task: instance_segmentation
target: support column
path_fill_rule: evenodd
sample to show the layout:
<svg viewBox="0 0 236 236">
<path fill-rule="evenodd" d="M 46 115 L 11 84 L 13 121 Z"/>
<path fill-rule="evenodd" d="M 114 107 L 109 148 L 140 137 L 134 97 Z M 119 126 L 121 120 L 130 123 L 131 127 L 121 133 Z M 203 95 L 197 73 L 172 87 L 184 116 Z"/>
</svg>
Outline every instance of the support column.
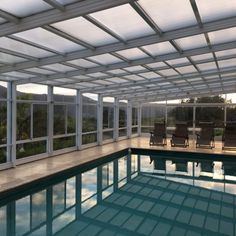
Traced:
<svg viewBox="0 0 236 236">
<path fill-rule="evenodd" d="M 114 140 L 117 141 L 118 141 L 119 135 L 119 102 L 118 98 L 115 98 L 114 105 Z"/>
<path fill-rule="evenodd" d="M 53 86 L 48 86 L 48 118 L 48 134 L 47 147 L 48 155 L 52 155 L 53 151 L 53 133 L 54 119 L 53 115 L 54 116 L 53 98 Z"/>
<path fill-rule="evenodd" d="M 98 145 L 102 145 L 103 139 L 103 98 L 100 93 L 98 96 L 97 109 L 97 141 Z"/>
<path fill-rule="evenodd" d="M 76 144 L 77 150 L 81 150 L 82 144 L 82 95 L 80 91 L 78 90 L 77 89 L 76 98 Z"/>
<path fill-rule="evenodd" d="M 227 101 L 227 94 L 225 94 L 225 98 L 224 109 L 224 128 L 226 126 L 227 118 L 227 105 L 226 107 Z"/>
<path fill-rule="evenodd" d="M 132 105 L 130 101 L 128 101 L 127 108 L 127 137 L 130 138 L 131 138 L 132 134 Z"/>
<path fill-rule="evenodd" d="M 142 116 L 141 118 L 142 114 L 142 108 L 140 104 L 138 107 L 138 136 L 141 136 L 141 124 Z"/>
<path fill-rule="evenodd" d="M 193 140 L 196 140 L 196 98 L 194 98 L 193 114 Z"/>
<path fill-rule="evenodd" d="M 16 86 L 15 82 L 10 82 L 8 83 L 7 92 L 7 160 L 8 162 L 11 161 L 13 166 L 15 167 L 16 157 L 16 119 L 17 115 L 16 100 Z"/>
</svg>

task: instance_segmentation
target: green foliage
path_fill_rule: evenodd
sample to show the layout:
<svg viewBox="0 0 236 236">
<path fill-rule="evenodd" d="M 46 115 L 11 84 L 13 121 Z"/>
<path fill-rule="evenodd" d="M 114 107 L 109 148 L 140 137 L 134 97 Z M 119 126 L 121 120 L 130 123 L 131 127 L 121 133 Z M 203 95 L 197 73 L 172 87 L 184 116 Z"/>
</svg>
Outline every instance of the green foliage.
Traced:
<svg viewBox="0 0 236 236">
<path fill-rule="evenodd" d="M 62 149 L 75 146 L 76 145 L 75 138 L 74 136 L 70 136 L 70 137 L 57 138 L 53 140 L 53 149 L 56 150 Z"/>
</svg>

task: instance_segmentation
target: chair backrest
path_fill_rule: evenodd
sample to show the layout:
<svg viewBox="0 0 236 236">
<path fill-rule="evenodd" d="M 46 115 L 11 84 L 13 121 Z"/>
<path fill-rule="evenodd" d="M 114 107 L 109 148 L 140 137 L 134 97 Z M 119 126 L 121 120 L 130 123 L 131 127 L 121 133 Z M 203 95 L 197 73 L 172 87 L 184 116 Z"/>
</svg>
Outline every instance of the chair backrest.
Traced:
<svg viewBox="0 0 236 236">
<path fill-rule="evenodd" d="M 160 134 L 161 135 L 166 134 L 166 127 L 165 123 L 155 123 L 154 126 L 154 134 Z"/>
<path fill-rule="evenodd" d="M 201 137 L 210 137 L 214 136 L 214 123 L 212 122 L 201 122 L 203 123 L 199 123 L 199 127 L 201 128 Z"/>
<path fill-rule="evenodd" d="M 175 132 L 174 134 L 179 137 L 188 137 L 188 128 L 187 123 L 177 123 L 176 126 Z"/>
</svg>

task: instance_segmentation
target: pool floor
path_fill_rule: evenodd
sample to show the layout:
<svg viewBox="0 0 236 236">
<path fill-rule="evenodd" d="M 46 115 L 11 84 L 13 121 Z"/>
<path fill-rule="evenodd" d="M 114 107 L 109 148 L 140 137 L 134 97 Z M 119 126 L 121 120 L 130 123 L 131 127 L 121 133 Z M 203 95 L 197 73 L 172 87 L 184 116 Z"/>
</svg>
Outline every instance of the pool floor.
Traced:
<svg viewBox="0 0 236 236">
<path fill-rule="evenodd" d="M 91 236 L 104 235 L 110 236 L 117 235 L 138 235 L 165 236 L 163 235 L 174 236 L 221 235 L 236 235 L 235 229 L 236 227 L 236 196 L 231 194 L 180 183 L 151 176 L 140 174 L 108 197 L 83 214 L 78 219 L 56 234 L 60 236 L 68 235 L 73 236 L 77 235 L 82 236 Z"/>
</svg>

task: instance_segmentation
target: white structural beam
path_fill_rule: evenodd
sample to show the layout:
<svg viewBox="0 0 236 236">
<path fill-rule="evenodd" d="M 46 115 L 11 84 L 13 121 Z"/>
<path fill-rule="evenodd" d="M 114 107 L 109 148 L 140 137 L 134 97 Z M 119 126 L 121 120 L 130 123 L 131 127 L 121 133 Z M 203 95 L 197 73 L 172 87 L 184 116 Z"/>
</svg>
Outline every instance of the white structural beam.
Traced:
<svg viewBox="0 0 236 236">
<path fill-rule="evenodd" d="M 43 12 L 38 13 L 27 17 L 22 18 L 18 24 L 12 23 L 7 23 L 1 24 L 0 29 L 0 36 L 4 36 L 27 30 L 45 25 L 51 24 L 60 21 L 67 20 L 72 18 L 81 16 L 113 7 L 121 5 L 127 3 L 132 2 L 132 0 L 88 0 L 84 1 L 80 1 L 72 4 L 65 5 L 65 11 L 58 11 L 58 9 L 54 9 Z"/>
<path fill-rule="evenodd" d="M 13 23 L 17 24 L 21 21 L 20 20 L 19 18 L 15 16 L 0 9 L 0 17 L 1 17 L 7 20 L 8 21 L 12 22 Z"/>
<path fill-rule="evenodd" d="M 119 42 L 103 46 L 98 47 L 94 50 L 82 50 L 69 53 L 65 56 L 58 55 L 45 58 L 39 61 L 31 62 L 32 61 L 18 63 L 13 66 L 7 66 L 3 69 L 0 70 L 0 72 L 8 72 L 13 70 L 24 69 L 41 66 L 49 64 L 57 63 L 88 57 L 108 53 L 110 53 L 135 47 L 139 47 L 147 45 L 156 43 L 163 42 L 175 39 L 200 34 L 205 32 L 209 32 L 236 26 L 236 17 L 234 18 L 220 21 L 216 21 L 209 23 L 204 24 L 204 27 L 200 29 L 196 26 L 178 30 L 171 31 L 167 32 L 161 36 L 155 35 L 151 35 L 136 39 L 129 40 L 124 44 L 123 42 Z M 213 51 L 228 49 L 235 47 L 235 43 L 220 44 L 219 46 L 213 44 L 211 48 L 207 47 L 203 47 L 202 49 L 198 49 L 188 50 L 194 52 L 198 51 L 198 54 L 201 54 Z M 172 54 L 172 58 L 168 59 L 174 59 L 180 57 L 179 53 L 174 53 L 176 54 Z M 164 58 L 169 55 L 165 55 L 161 56 L 162 60 L 169 60 Z M 183 52 L 185 56 L 191 56 Z M 0 31 L 1 33 L 1 26 Z"/>
<path fill-rule="evenodd" d="M 119 101 L 117 97 L 115 97 L 114 104 L 114 134 L 113 132 L 114 137 L 114 141 L 118 141 L 119 135 Z"/>
<path fill-rule="evenodd" d="M 102 98 L 101 94 L 98 94 L 97 111 L 97 141 L 98 145 L 102 145 L 103 137 L 103 96 Z"/>
</svg>

